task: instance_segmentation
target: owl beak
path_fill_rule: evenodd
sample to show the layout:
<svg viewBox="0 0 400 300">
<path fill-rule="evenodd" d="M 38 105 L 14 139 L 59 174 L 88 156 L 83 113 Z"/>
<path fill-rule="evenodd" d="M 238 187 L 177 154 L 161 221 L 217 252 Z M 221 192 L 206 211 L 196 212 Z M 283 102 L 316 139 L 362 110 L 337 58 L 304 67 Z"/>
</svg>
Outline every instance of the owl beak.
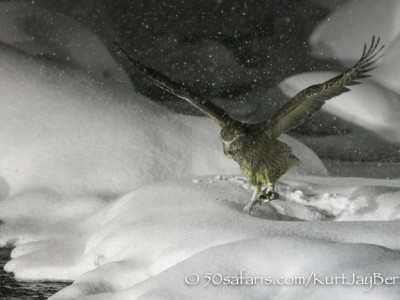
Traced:
<svg viewBox="0 0 400 300">
<path fill-rule="evenodd" d="M 236 146 L 234 143 L 238 138 L 238 136 L 236 137 L 230 141 L 226 141 L 222 140 L 223 144 L 224 154 L 228 156 L 228 157 L 232 156 L 237 147 Z"/>
<path fill-rule="evenodd" d="M 230 142 L 228 145 L 224 143 L 223 148 L 224 153 L 226 156 L 231 157 L 233 153 L 233 150 L 230 144 Z"/>
</svg>

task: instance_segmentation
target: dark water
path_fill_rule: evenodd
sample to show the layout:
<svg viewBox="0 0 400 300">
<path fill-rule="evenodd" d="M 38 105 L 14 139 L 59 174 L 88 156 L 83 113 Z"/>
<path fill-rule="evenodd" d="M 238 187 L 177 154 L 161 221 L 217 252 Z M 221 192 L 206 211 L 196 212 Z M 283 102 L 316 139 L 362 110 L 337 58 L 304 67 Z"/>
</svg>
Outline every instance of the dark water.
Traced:
<svg viewBox="0 0 400 300">
<path fill-rule="evenodd" d="M 10 260 L 10 256 L 11 248 L 0 248 L 0 299 L 14 300 L 19 299 L 27 300 L 32 299 L 46 299 L 54 294 L 61 289 L 70 284 L 65 282 L 19 282 L 15 280 L 12 273 L 6 273 L 3 268 L 6 262 Z"/>
</svg>

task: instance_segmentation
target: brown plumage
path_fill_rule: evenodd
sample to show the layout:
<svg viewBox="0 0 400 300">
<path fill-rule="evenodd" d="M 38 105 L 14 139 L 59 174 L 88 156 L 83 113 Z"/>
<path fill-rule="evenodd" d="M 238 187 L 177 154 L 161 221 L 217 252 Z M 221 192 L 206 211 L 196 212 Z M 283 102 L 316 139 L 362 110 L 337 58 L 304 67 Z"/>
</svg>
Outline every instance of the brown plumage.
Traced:
<svg viewBox="0 0 400 300">
<path fill-rule="evenodd" d="M 371 76 L 366 74 L 375 68 L 371 66 L 380 58 L 379 54 L 384 46 L 379 47 L 380 39 L 373 38 L 369 47 L 365 44 L 361 57 L 355 65 L 341 74 L 321 84 L 311 86 L 301 91 L 281 107 L 278 111 L 269 121 L 256 124 L 247 124 L 233 119 L 221 108 L 211 102 L 190 93 L 186 88 L 133 58 L 123 49 L 117 45 L 119 51 L 125 54 L 130 64 L 139 70 L 159 87 L 187 101 L 212 118 L 221 126 L 221 139 L 223 143 L 223 150 L 225 154 L 235 160 L 239 165 L 243 174 L 254 188 L 253 196 L 244 210 L 248 214 L 256 202 L 270 201 L 279 197 L 274 189 L 276 181 L 290 168 L 300 161 L 292 154 L 290 146 L 276 139 L 282 134 L 300 125 L 306 118 L 310 117 L 318 111 L 326 101 L 332 98 L 350 90 L 348 86 L 360 84 L 358 80 Z M 262 192 L 262 185 L 268 187 Z"/>
</svg>

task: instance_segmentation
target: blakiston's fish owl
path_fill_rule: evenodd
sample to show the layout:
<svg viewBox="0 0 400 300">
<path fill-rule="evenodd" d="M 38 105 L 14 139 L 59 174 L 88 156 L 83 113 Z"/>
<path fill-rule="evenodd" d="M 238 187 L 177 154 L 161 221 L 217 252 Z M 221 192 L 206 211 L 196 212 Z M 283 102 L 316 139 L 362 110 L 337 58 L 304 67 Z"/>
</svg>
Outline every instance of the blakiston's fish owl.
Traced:
<svg viewBox="0 0 400 300">
<path fill-rule="evenodd" d="M 373 64 L 380 58 L 379 54 L 384 46 L 379 47 L 380 39 L 373 38 L 369 47 L 365 44 L 361 57 L 355 65 L 341 74 L 321 84 L 311 86 L 301 91 L 281 107 L 270 120 L 257 124 L 247 124 L 230 118 L 224 110 L 211 102 L 190 93 L 184 86 L 173 81 L 167 77 L 133 58 L 124 49 L 117 45 L 118 50 L 126 55 L 131 66 L 135 67 L 147 76 L 157 86 L 187 101 L 212 118 L 221 126 L 221 136 L 224 153 L 239 164 L 242 172 L 249 182 L 254 188 L 254 192 L 250 201 L 244 208 L 245 213 L 249 213 L 254 204 L 270 201 L 279 197 L 274 188 L 276 182 L 288 169 L 297 164 L 299 160 L 293 155 L 290 146 L 276 139 L 283 133 L 300 125 L 304 120 L 317 112 L 326 101 L 349 90 L 348 86 L 360 84 L 358 80 L 371 76 L 365 74 L 374 69 Z M 262 190 L 264 184 L 267 188 Z"/>
</svg>

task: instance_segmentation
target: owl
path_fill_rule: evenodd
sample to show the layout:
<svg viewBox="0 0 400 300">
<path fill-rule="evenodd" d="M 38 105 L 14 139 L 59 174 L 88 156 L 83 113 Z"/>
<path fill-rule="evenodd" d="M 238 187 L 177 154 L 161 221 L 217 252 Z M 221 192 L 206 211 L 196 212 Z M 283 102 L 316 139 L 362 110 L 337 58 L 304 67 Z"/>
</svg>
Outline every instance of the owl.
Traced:
<svg viewBox="0 0 400 300">
<path fill-rule="evenodd" d="M 292 149 L 286 144 L 276 139 L 283 133 L 295 128 L 318 111 L 326 101 L 351 90 L 347 87 L 359 84 L 361 79 L 369 77 L 368 72 L 374 69 L 373 65 L 379 58 L 384 45 L 380 46 L 380 39 L 373 36 L 370 45 L 365 44 L 360 59 L 350 68 L 339 75 L 325 82 L 307 87 L 285 103 L 269 120 L 256 124 L 243 123 L 230 117 L 225 110 L 204 98 L 193 94 L 185 87 L 136 59 L 120 46 L 116 45 L 118 53 L 126 56 L 129 69 L 133 68 L 141 72 L 153 83 L 160 88 L 188 102 L 217 122 L 221 128 L 220 136 L 224 154 L 236 161 L 239 165 L 242 173 L 253 187 L 254 191 L 250 200 L 244 208 L 244 213 L 250 213 L 256 203 L 264 203 L 279 198 L 279 194 L 275 190 L 276 181 L 291 168 L 299 163 L 299 159 L 292 154 Z"/>
</svg>

